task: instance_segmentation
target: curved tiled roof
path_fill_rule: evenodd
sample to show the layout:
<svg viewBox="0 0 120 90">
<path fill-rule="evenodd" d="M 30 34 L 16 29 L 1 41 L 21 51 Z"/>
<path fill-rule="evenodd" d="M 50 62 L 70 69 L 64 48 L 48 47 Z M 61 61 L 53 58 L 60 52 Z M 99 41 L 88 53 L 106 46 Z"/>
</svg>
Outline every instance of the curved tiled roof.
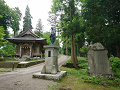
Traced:
<svg viewBox="0 0 120 90">
<path fill-rule="evenodd" d="M 28 26 L 25 31 L 24 31 L 20 34 L 17 36 L 15 37 L 18 38 L 19 38 L 25 35 L 26 34 L 30 34 L 35 38 L 41 38 L 39 36 L 32 32 L 32 31 Z"/>
<path fill-rule="evenodd" d="M 28 27 L 27 26 L 26 30 L 14 38 L 7 38 L 6 40 L 10 41 L 9 42 L 17 44 L 17 43 L 22 42 L 35 42 L 33 43 L 38 42 L 42 44 L 42 45 L 46 45 L 47 43 L 46 44 L 46 39 L 42 38 L 41 38 L 32 32 L 32 30 Z"/>
</svg>

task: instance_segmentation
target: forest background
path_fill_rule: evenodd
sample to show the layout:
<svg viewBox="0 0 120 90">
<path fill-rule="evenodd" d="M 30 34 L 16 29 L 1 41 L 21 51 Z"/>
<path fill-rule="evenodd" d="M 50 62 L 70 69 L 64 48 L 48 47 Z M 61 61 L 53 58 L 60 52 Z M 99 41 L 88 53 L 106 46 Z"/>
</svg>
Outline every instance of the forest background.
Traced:
<svg viewBox="0 0 120 90">
<path fill-rule="evenodd" d="M 108 50 L 108 54 L 109 58 L 112 55 L 116 57 L 120 58 L 120 8 L 120 4 L 118 0 L 110 0 L 112 1 L 106 0 L 53 0 L 51 11 L 49 11 L 49 15 L 48 20 L 51 25 L 55 30 L 57 34 L 56 40 L 55 44 L 59 45 L 60 41 L 63 43 L 62 49 L 62 53 L 67 55 L 71 55 L 71 60 L 72 60 L 75 67 L 77 70 L 77 65 L 76 67 L 75 62 L 77 62 L 77 56 L 85 56 L 88 49 L 87 45 L 90 45 L 90 42 L 95 43 L 99 42 Z M 0 51 L 1 53 L 5 53 L 6 56 L 10 56 L 11 54 L 15 53 L 15 45 L 12 44 L 6 41 L 5 38 L 14 37 L 19 34 L 19 27 L 20 23 L 19 22 L 21 19 L 21 12 L 18 7 L 12 8 L 11 8 L 6 4 L 4 0 L 0 0 L 0 47 L 1 47 Z M 49 35 L 50 32 L 47 32 L 43 33 L 42 29 L 43 27 L 41 19 L 38 19 L 38 23 L 34 31 L 36 34 L 42 38 L 47 38 L 47 44 L 50 44 Z M 27 4 L 25 11 L 25 17 L 23 17 L 23 30 L 20 32 L 24 31 L 27 26 L 31 27 L 32 30 L 32 23 L 31 21 L 32 17 L 30 13 L 30 9 L 28 5 Z M 10 26 L 14 32 L 15 33 L 11 35 L 8 29 Z"/>
</svg>

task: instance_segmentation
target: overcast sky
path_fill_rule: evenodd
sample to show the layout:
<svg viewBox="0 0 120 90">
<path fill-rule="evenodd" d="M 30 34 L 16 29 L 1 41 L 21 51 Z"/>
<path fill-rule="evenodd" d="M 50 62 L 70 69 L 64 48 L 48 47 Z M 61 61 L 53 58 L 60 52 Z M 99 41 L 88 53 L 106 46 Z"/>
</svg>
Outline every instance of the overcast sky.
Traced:
<svg viewBox="0 0 120 90">
<path fill-rule="evenodd" d="M 20 23 L 20 29 L 24 28 L 23 27 L 23 18 L 25 15 L 25 10 L 27 5 L 28 5 L 30 9 L 30 13 L 33 18 L 32 21 L 32 25 L 34 29 L 33 28 L 33 32 L 36 27 L 37 22 L 39 18 L 42 20 L 42 24 L 44 25 L 44 32 L 49 31 L 50 31 L 51 26 L 49 24 L 48 26 L 48 21 L 47 20 L 49 15 L 48 14 L 49 10 L 50 11 L 52 3 L 52 0 L 5 0 L 5 1 L 10 8 L 20 7 L 19 8 L 22 14 L 22 21 Z M 13 30 L 8 29 L 11 31 Z"/>
</svg>

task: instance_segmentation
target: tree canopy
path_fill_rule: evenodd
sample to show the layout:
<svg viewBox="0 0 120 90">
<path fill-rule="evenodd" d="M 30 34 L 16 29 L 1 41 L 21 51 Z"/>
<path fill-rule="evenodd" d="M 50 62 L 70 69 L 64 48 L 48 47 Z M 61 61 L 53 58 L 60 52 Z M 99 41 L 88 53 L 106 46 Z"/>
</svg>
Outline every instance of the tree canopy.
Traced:
<svg viewBox="0 0 120 90">
<path fill-rule="evenodd" d="M 19 25 L 20 25 L 19 21 L 21 20 L 21 15 L 22 15 L 18 7 L 14 7 L 16 8 L 11 9 L 11 14 L 10 12 L 11 16 L 11 26 L 9 26 L 13 29 L 14 33 L 14 37 L 15 37 L 15 33 L 19 31 L 20 30 Z"/>
<path fill-rule="evenodd" d="M 1 25 L 4 29 L 4 35 L 5 33 L 4 38 L 8 38 L 9 37 L 9 33 L 7 29 L 10 25 L 10 20 L 11 22 L 10 18 L 11 19 L 10 13 L 11 11 L 8 5 L 7 6 L 4 0 L 0 0 L 0 16 L 1 14 L 0 23 L 0 27 Z"/>
<path fill-rule="evenodd" d="M 13 30 L 15 32 L 19 30 L 19 22 L 21 18 L 22 13 L 21 15 L 20 11 L 18 7 L 12 8 L 11 8 L 6 4 L 4 0 L 0 0 L 0 51 L 1 53 L 5 53 L 6 56 L 8 56 L 12 54 L 14 51 L 15 53 L 15 46 L 14 48 L 13 44 L 9 43 L 5 38 L 9 38 L 9 36 L 10 38 L 8 29 L 10 26 Z M 7 54 L 8 53 L 10 54 Z"/>
<path fill-rule="evenodd" d="M 28 5 L 27 4 L 25 11 L 25 17 L 23 17 L 23 30 L 24 32 L 26 28 L 29 27 L 32 29 L 33 29 L 32 24 L 31 18 L 32 19 L 33 18 L 30 13 L 30 9 Z"/>
<path fill-rule="evenodd" d="M 86 34 L 86 37 L 88 42 L 92 41 L 94 43 L 99 42 L 103 44 L 109 51 L 109 53 L 113 54 L 117 51 L 116 55 L 120 58 L 120 47 L 119 49 L 120 44 L 120 40 L 117 38 L 120 38 L 120 15 L 119 11 L 120 13 L 119 7 L 120 9 L 120 3 L 118 1 L 110 0 L 112 1 L 104 0 L 99 1 L 97 0 L 82 0 L 83 5 L 82 6 L 82 17 L 84 18 L 86 26 L 85 30 Z"/>
<path fill-rule="evenodd" d="M 41 19 L 39 19 L 37 24 L 36 27 L 35 31 L 34 32 L 35 34 L 41 37 L 43 32 L 43 27 Z"/>
<path fill-rule="evenodd" d="M 108 50 L 108 54 L 109 56 L 112 55 L 117 56 L 120 58 L 120 36 L 120 15 L 119 11 L 120 13 L 119 7 L 120 9 L 120 4 L 118 1 L 110 0 L 112 1 L 106 0 L 99 0 L 101 1 L 95 0 L 53 0 L 53 4 L 51 10 L 52 13 L 58 13 L 60 14 L 60 18 L 58 23 L 57 24 L 59 25 L 59 29 L 61 32 L 61 36 L 63 43 L 63 47 L 65 51 L 63 52 L 70 53 L 71 53 L 71 58 L 74 62 L 74 60 L 76 57 L 75 52 L 80 53 L 80 47 L 81 49 L 83 47 L 87 41 L 89 46 L 90 42 L 96 43 L 99 42 L 103 44 Z M 69 48 L 70 44 L 71 44 L 71 52 L 70 52 Z M 70 41 L 71 43 L 69 43 L 69 39 Z M 77 50 L 75 50 L 76 48 L 77 46 Z"/>
</svg>

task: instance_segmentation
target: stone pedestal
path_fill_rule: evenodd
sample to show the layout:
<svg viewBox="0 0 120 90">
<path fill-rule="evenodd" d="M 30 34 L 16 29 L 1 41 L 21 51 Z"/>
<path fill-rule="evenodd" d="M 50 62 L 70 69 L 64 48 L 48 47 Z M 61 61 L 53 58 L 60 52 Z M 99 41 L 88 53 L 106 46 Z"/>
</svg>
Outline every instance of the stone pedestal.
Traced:
<svg viewBox="0 0 120 90">
<path fill-rule="evenodd" d="M 58 58 L 58 51 L 59 47 L 55 45 L 46 45 L 44 46 L 45 50 L 45 68 L 44 66 L 45 72 L 41 72 L 43 73 L 47 73 L 50 74 L 48 73 L 53 74 L 57 74 L 55 73 L 59 72 Z"/>
<path fill-rule="evenodd" d="M 96 43 L 94 44 L 90 47 L 90 48 L 88 52 L 88 75 L 91 76 L 103 77 L 108 78 L 112 78 L 113 76 L 112 66 L 109 60 L 108 59 L 107 52 L 108 52 L 104 46 L 100 43 Z"/>
<path fill-rule="evenodd" d="M 63 77 L 67 75 L 67 72 L 65 71 L 60 71 L 60 69 L 58 63 L 58 51 L 59 47 L 55 45 L 46 45 L 44 46 L 45 50 L 45 65 L 43 67 L 42 71 L 39 73 L 37 73 L 33 74 L 33 78 L 39 78 L 48 79 L 59 80 Z"/>
<path fill-rule="evenodd" d="M 41 74 L 41 72 L 40 72 L 33 74 L 33 78 L 43 79 L 52 80 L 59 80 L 63 78 L 61 77 L 65 77 L 67 74 L 67 72 L 65 71 L 61 71 L 56 74 Z"/>
</svg>

